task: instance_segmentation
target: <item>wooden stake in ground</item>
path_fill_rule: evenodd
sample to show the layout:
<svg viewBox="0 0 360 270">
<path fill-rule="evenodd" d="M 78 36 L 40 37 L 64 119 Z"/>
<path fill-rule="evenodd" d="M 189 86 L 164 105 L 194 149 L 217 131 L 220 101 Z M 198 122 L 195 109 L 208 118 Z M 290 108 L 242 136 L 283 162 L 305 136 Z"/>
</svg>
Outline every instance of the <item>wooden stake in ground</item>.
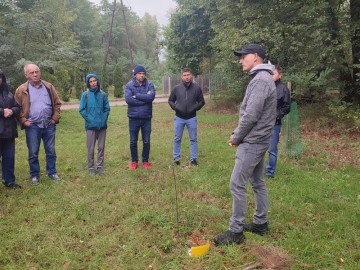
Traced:
<svg viewBox="0 0 360 270">
<path fill-rule="evenodd" d="M 173 165 L 172 167 L 173 175 L 175 191 L 175 196 L 176 212 L 177 229 L 176 235 L 177 233 L 177 237 L 179 237 L 179 218 L 178 203 L 178 199 L 177 184 L 175 174 L 175 170 Z"/>
</svg>

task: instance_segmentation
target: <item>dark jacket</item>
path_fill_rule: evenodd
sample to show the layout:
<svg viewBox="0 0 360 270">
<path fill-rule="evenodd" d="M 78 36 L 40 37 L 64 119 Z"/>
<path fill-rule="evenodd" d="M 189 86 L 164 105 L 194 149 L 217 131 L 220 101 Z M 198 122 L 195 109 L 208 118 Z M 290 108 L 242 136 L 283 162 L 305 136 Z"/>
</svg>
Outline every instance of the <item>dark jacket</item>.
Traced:
<svg viewBox="0 0 360 270">
<path fill-rule="evenodd" d="M 286 85 L 279 80 L 275 82 L 277 93 L 277 112 L 276 123 L 274 124 L 281 125 L 281 120 L 284 116 L 290 112 L 290 107 L 291 103 L 290 92 Z"/>
<path fill-rule="evenodd" d="M 192 82 L 188 87 L 182 82 L 175 86 L 171 93 L 169 97 L 168 102 L 170 106 L 175 112 L 176 116 L 177 116 L 183 119 L 188 119 L 192 118 L 196 116 L 196 112 L 202 108 L 205 104 L 205 102 L 202 91 L 199 85 Z"/>
<path fill-rule="evenodd" d="M 110 111 L 110 107 L 108 99 L 108 95 L 100 89 L 100 81 L 96 74 L 88 74 L 86 78 L 87 91 L 83 92 L 81 98 L 79 106 L 79 111 L 81 115 L 85 121 L 85 130 L 101 130 L 107 128 L 107 122 Z M 98 81 L 98 87 L 94 89 L 90 89 L 89 80 L 93 77 Z"/>
<path fill-rule="evenodd" d="M 125 89 L 125 100 L 128 105 L 128 109 L 127 113 L 129 118 L 134 119 L 152 119 L 152 103 L 155 97 L 155 88 L 153 84 L 146 79 L 141 86 L 139 85 L 134 76 L 134 78 L 127 83 Z"/>
<path fill-rule="evenodd" d="M 20 108 L 19 104 L 15 100 L 14 95 L 12 94 L 8 85 L 6 82 L 6 77 L 0 69 L 0 77 L 2 77 L 2 82 L 0 86 L 0 138 L 14 138 L 18 137 L 16 117 L 20 114 Z M 6 108 L 11 109 L 13 113 L 12 116 L 5 118 L 4 115 L 4 109 Z"/>
</svg>

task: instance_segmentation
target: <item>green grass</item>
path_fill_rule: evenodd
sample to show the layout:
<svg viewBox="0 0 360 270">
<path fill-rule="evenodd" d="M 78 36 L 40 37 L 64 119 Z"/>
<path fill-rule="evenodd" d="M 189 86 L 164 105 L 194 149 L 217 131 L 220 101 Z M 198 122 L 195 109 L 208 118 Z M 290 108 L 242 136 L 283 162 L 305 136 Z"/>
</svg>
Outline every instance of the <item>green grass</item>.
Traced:
<svg viewBox="0 0 360 270">
<path fill-rule="evenodd" d="M 232 200 L 229 190 L 229 180 L 234 162 L 235 149 L 227 146 L 228 136 L 237 123 L 237 114 L 221 114 L 212 112 L 206 108 L 198 115 L 199 131 L 199 166 L 194 168 L 185 164 L 190 155 L 188 137 L 185 131 L 182 149 L 182 166 L 172 169 L 173 113 L 166 104 L 155 104 L 150 160 L 154 170 L 146 171 L 142 168 L 132 172 L 127 169 L 130 161 L 128 126 L 125 107 L 113 107 L 110 114 L 105 154 L 106 175 L 93 178 L 88 175 L 87 168 L 84 124 L 77 110 L 63 111 L 57 134 L 58 173 L 64 180 L 60 183 L 51 182 L 44 174 L 44 152 L 42 148 L 40 154 L 42 174 L 40 186 L 31 186 L 28 180 L 27 150 L 23 131 L 19 131 L 16 148 L 16 181 L 23 186 L 22 190 L 0 189 L 0 269 L 211 269 L 243 269 L 248 265 L 262 259 L 254 255 L 253 247 L 277 248 L 291 256 L 291 269 L 360 269 L 360 195 L 359 182 L 360 168 L 353 166 L 329 167 L 327 161 L 329 157 L 316 147 L 316 138 L 305 140 L 305 151 L 312 151 L 300 161 L 291 160 L 282 155 L 279 159 L 276 179 L 268 181 L 270 201 L 269 219 L 271 232 L 263 237 L 246 233 L 246 242 L 243 246 L 213 247 L 205 257 L 195 259 L 188 256 L 186 244 L 191 242 L 191 235 L 196 234 L 200 240 L 211 241 L 215 235 L 227 229 L 231 212 Z M 248 222 L 254 210 L 253 195 L 249 186 Z M 179 219 L 177 224 L 174 176 L 177 184 Z M 359 150 L 359 140 L 351 141 Z"/>
</svg>

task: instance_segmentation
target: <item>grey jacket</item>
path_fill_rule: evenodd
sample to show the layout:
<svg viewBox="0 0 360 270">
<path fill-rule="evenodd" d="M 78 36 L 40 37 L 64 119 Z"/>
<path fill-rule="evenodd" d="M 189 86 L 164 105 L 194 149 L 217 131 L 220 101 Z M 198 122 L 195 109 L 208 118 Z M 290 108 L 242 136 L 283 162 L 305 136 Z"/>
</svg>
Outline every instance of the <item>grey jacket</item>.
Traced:
<svg viewBox="0 0 360 270">
<path fill-rule="evenodd" d="M 249 73 L 252 78 L 247 87 L 244 99 L 240 108 L 240 116 L 238 125 L 233 134 L 233 142 L 236 146 L 243 142 L 252 143 L 269 143 L 271 138 L 273 126 L 275 122 L 276 114 L 277 96 L 275 84 L 272 77 L 274 66 L 269 64 L 258 64 Z"/>
</svg>

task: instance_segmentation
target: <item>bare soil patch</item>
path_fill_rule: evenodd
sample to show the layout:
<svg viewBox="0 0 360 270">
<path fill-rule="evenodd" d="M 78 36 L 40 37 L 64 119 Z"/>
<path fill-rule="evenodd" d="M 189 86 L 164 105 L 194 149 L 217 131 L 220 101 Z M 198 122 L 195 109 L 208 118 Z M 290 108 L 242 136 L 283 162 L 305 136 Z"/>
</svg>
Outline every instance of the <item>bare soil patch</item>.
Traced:
<svg viewBox="0 0 360 270">
<path fill-rule="evenodd" d="M 245 270 L 258 269 L 262 269 L 273 270 L 271 269 L 283 270 L 290 269 L 291 263 L 291 257 L 283 250 L 279 248 L 275 247 L 269 247 L 256 245 L 250 246 L 250 252 L 260 261 L 246 267 Z"/>
</svg>

